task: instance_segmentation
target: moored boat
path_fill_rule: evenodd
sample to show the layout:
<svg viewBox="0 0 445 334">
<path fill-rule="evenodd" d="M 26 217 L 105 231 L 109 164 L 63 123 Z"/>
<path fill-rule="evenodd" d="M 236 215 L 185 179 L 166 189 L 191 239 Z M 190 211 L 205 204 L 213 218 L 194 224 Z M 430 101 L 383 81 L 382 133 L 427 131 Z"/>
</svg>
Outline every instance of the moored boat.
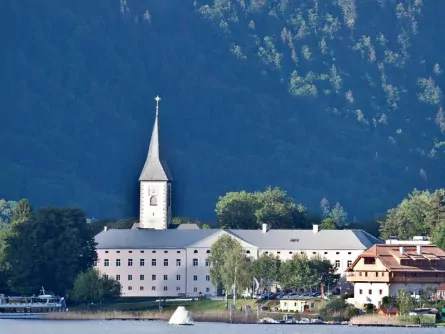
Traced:
<svg viewBox="0 0 445 334">
<path fill-rule="evenodd" d="M 41 294 L 37 296 L 6 296 L 0 293 L 0 319 L 41 319 L 47 314 L 53 312 L 60 312 L 65 310 L 66 306 L 64 298 L 60 298 L 57 296 L 50 294 L 46 294 L 44 289 L 42 286 Z"/>
</svg>

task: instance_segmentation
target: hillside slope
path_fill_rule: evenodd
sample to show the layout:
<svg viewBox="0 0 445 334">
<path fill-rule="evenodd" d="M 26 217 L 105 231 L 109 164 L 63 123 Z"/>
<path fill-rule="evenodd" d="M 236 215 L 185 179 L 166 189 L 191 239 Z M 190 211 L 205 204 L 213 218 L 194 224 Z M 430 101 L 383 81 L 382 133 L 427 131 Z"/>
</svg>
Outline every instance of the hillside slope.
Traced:
<svg viewBox="0 0 445 334">
<path fill-rule="evenodd" d="M 441 1 L 279 0 L 194 1 L 98 0 L 91 3 L 52 0 L 38 4 L 7 1 L 0 4 L 0 26 L 4 34 L 0 65 L 1 79 L 3 152 L 0 157 L 0 197 L 11 199 L 26 197 L 35 205 L 79 205 L 91 217 L 136 216 L 138 205 L 138 177 L 146 155 L 154 114 L 154 95 L 161 95 L 161 134 L 167 160 L 174 176 L 175 214 L 213 220 L 216 197 L 232 190 L 260 190 L 269 185 L 280 186 L 315 211 L 322 197 L 341 202 L 352 218 L 368 219 L 394 205 L 411 189 L 444 186 L 443 155 L 445 123 L 442 101 L 444 55 L 440 37 L 445 28 L 439 14 L 445 6 Z"/>
</svg>

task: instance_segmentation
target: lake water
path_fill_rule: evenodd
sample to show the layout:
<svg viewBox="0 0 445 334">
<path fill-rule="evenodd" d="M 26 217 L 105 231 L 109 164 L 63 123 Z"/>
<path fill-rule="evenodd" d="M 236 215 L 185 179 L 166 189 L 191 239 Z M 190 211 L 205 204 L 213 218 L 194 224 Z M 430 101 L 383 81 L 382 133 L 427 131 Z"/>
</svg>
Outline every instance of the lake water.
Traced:
<svg viewBox="0 0 445 334">
<path fill-rule="evenodd" d="M 0 320 L 0 334 L 28 333 L 37 334 L 154 334 L 163 333 L 174 334 L 178 333 L 185 334 L 287 334 L 331 334 L 329 333 L 342 334 L 356 333 L 365 334 L 394 334 L 401 331 L 405 334 L 418 333 L 425 334 L 444 333 L 443 329 L 437 328 L 402 328 L 366 327 L 334 326 L 332 325 L 242 325 L 211 323 L 198 323 L 193 326 L 170 326 L 165 322 L 133 321 L 62 321 L 37 320 Z"/>
</svg>

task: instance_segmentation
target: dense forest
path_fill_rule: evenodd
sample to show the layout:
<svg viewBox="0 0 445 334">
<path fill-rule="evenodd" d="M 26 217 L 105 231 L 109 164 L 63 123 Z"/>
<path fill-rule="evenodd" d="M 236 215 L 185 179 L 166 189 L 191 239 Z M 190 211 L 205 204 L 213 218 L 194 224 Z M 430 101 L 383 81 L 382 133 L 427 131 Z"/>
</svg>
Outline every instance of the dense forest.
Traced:
<svg viewBox="0 0 445 334">
<path fill-rule="evenodd" d="M 325 197 L 332 203 L 340 202 L 348 212 L 350 220 L 368 220 L 396 205 L 414 188 L 429 189 L 444 187 L 445 112 L 442 108 L 445 60 L 441 40 L 445 27 L 441 15 L 445 2 L 420 0 L 294 0 L 162 0 L 97 0 L 93 2 L 51 0 L 43 2 L 4 1 L 0 3 L 0 28 L 4 31 L 0 56 L 2 115 L 0 170 L 0 197 L 15 201 L 23 197 L 29 198 L 35 207 L 47 205 L 81 207 L 89 217 L 104 218 L 137 216 L 139 190 L 137 180 L 146 156 L 154 117 L 154 96 L 161 95 L 160 120 L 163 150 L 174 177 L 174 215 L 193 217 L 215 222 L 215 202 L 228 191 L 258 191 L 270 185 L 281 187 L 311 210 L 319 211 L 320 200 Z"/>
</svg>

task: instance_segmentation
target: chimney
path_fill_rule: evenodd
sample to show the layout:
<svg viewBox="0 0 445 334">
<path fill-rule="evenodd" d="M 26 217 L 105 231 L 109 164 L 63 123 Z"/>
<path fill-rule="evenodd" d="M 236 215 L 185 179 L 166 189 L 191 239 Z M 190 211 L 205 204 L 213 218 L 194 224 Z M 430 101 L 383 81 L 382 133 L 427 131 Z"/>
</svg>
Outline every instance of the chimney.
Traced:
<svg viewBox="0 0 445 334">
<path fill-rule="evenodd" d="M 405 254 L 405 249 L 402 245 L 400 248 L 399 246 L 399 251 L 401 254 Z"/>
<path fill-rule="evenodd" d="M 262 233 L 267 233 L 268 229 L 268 224 L 264 223 L 262 225 Z"/>
<path fill-rule="evenodd" d="M 422 255 L 422 246 L 421 245 L 417 245 L 417 253 L 418 255 Z"/>
<path fill-rule="evenodd" d="M 106 232 L 107 230 L 107 226 L 104 226 L 104 227 L 103 231 Z"/>
<path fill-rule="evenodd" d="M 318 224 L 314 224 L 313 227 L 313 233 L 318 233 L 319 231 L 319 225 Z"/>
</svg>

